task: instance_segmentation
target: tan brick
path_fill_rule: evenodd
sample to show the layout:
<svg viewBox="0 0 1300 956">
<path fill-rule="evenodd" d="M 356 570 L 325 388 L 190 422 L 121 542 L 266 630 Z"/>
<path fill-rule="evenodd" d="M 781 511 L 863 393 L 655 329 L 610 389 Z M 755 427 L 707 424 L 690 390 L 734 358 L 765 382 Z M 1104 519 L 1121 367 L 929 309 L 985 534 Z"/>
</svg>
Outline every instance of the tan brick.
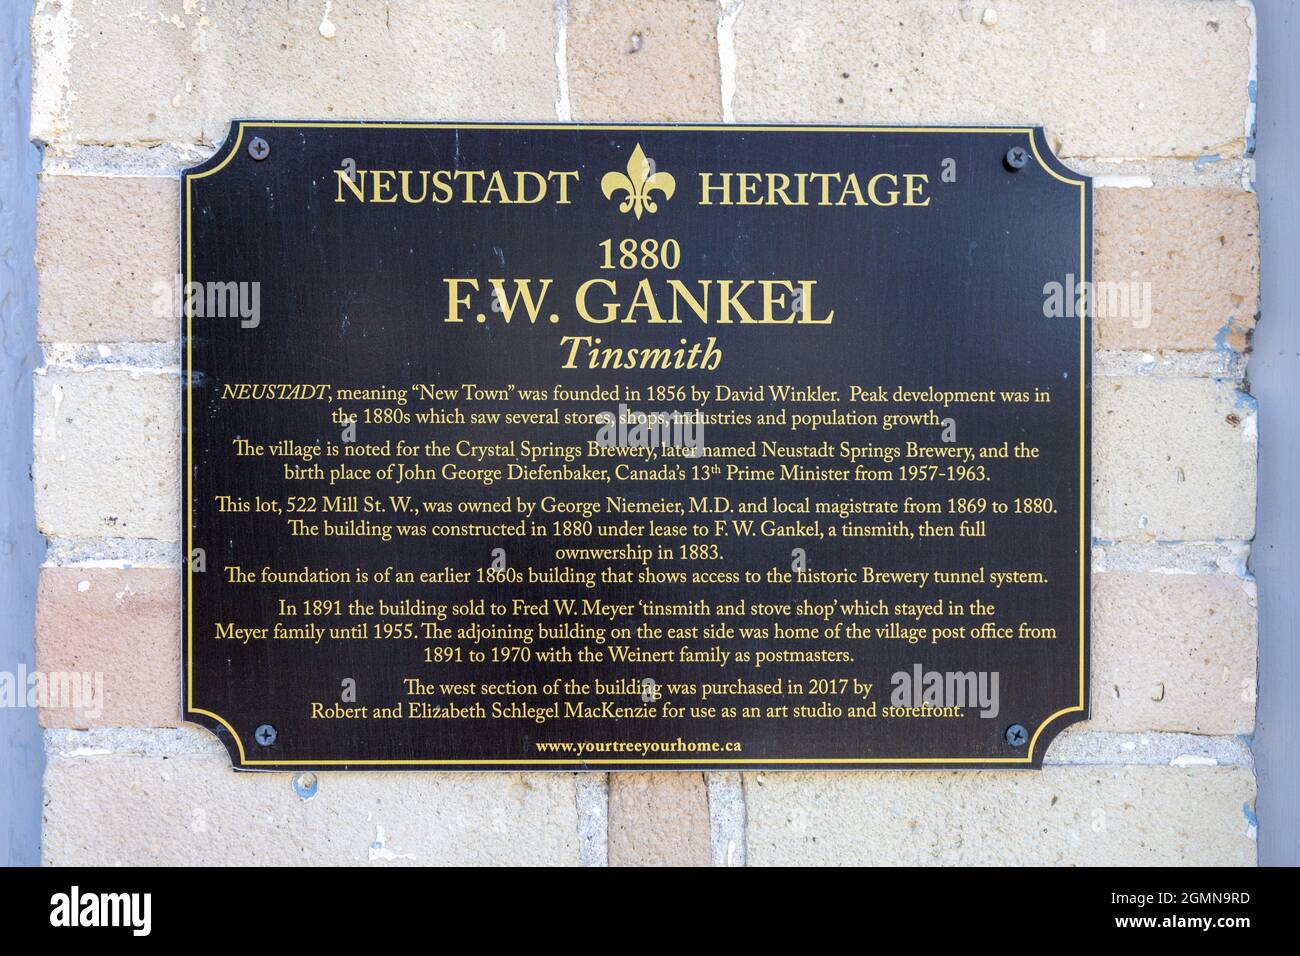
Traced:
<svg viewBox="0 0 1300 956">
<path fill-rule="evenodd" d="M 1242 807 L 1255 799 L 1254 775 L 1248 768 L 1215 768 L 1050 766 L 1039 772 L 804 774 L 745 774 L 749 865 L 1212 865 L 1254 866 L 1257 848 Z"/>
<path fill-rule="evenodd" d="M 717 42 L 718 4 L 713 0 L 652 0 L 631 4 L 617 4 L 599 0 L 569 0 L 566 55 L 571 106 L 575 120 L 704 121 L 721 119 L 720 81 Z"/>
<path fill-rule="evenodd" d="M 39 715 L 42 726 L 75 728 L 129 726 L 171 726 L 179 723 L 181 694 L 180 671 L 180 574 L 175 570 L 148 568 L 121 569 L 49 567 L 42 569 L 37 593 L 36 626 L 37 668 L 42 671 L 90 675 L 94 686 L 102 687 L 102 697 L 88 700 L 89 708 L 44 708 Z"/>
<path fill-rule="evenodd" d="M 1103 315 L 1108 299 L 1101 288 L 1095 297 L 1095 345 L 1100 349 L 1244 350 L 1258 307 L 1259 260 L 1258 205 L 1254 193 L 1185 188 L 1098 189 L 1094 193 L 1094 269 L 1097 282 L 1132 287 L 1134 283 L 1149 285 L 1150 315 L 1108 307 L 1112 315 Z"/>
<path fill-rule="evenodd" d="M 158 178 L 44 176 L 39 187 L 36 263 L 39 280 L 38 328 L 41 341 L 86 342 L 141 341 L 174 341 L 180 337 L 172 301 L 178 266 L 177 240 L 178 186 L 175 180 Z"/>
<path fill-rule="evenodd" d="M 735 19 L 736 87 L 733 108 L 737 121 L 777 121 L 936 124 L 1045 123 L 1060 155 L 1123 158 L 1243 153 L 1251 52 L 1247 9 L 1226 3 L 1153 0 L 1106 0 L 1069 4 L 927 0 L 872 4 L 843 0 L 804 0 L 798 4 L 749 0 Z"/>
<path fill-rule="evenodd" d="M 1092 715 L 1089 728 L 1120 731 L 1180 731 L 1211 735 L 1250 733 L 1255 723 L 1256 634 L 1255 583 L 1230 574 L 1206 574 L 1107 572 L 1092 576 Z"/>
<path fill-rule="evenodd" d="M 42 851 L 47 865 L 288 865 L 570 865 L 578 863 L 576 785 L 573 775 L 341 773 L 320 775 L 316 796 L 306 802 L 294 793 L 288 773 L 234 773 L 224 755 L 151 756 L 127 754 L 72 756 L 48 754 Z"/>
<path fill-rule="evenodd" d="M 626 773 L 610 774 L 608 812 L 608 856 L 610 866 L 707 866 L 711 863 L 708 794 L 702 773 L 681 773 L 631 774 Z"/>
<path fill-rule="evenodd" d="M 35 376 L 35 421 L 33 477 L 38 528 L 47 535 L 66 537 L 131 537 L 179 541 L 180 524 L 179 511 L 180 491 L 179 384 L 175 375 L 121 370 L 75 370 L 51 368 Z"/>
<path fill-rule="evenodd" d="M 409 119 L 429 118 L 554 120 L 558 88 L 554 52 L 555 30 L 552 0 L 522 0 L 505 5 L 491 0 L 445 0 L 435 10 L 416 0 L 327 5 L 303 0 L 264 4 L 227 0 L 168 5 L 164 12 L 151 0 L 129 0 L 108 4 L 42 1 L 33 17 L 33 137 L 54 143 L 220 142 L 234 117 Z"/>
<path fill-rule="evenodd" d="M 1257 434 L 1255 402 L 1228 383 L 1211 379 L 1097 376 L 1094 382 L 1093 505 L 1094 535 L 1104 540 L 1177 540 L 1250 539 L 1254 533 Z"/>
</svg>

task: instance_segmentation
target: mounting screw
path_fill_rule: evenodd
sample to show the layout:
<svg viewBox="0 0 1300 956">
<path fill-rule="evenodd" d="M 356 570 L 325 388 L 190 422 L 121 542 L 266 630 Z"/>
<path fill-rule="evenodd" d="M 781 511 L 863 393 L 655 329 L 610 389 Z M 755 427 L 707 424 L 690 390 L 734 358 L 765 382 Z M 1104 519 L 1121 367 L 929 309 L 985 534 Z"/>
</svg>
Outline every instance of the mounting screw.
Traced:
<svg viewBox="0 0 1300 956">
<path fill-rule="evenodd" d="M 1005 731 L 1005 738 L 1007 742 L 1013 746 L 1018 747 L 1024 746 L 1027 742 L 1028 738 L 1027 730 L 1023 725 L 1017 724 L 1013 724 Z"/>
<path fill-rule="evenodd" d="M 277 737 L 277 733 L 274 727 L 268 724 L 264 724 L 257 727 L 254 734 L 254 737 L 257 743 L 262 746 L 271 746 L 275 741 Z"/>
<path fill-rule="evenodd" d="M 255 161 L 263 161 L 269 154 L 269 145 L 265 139 L 259 136 L 251 139 L 248 146 L 248 153 Z"/>
<path fill-rule="evenodd" d="M 1028 151 L 1023 146 L 1014 146 L 1008 150 L 1004 158 L 1004 163 L 1008 169 L 1014 172 L 1023 168 L 1027 165 L 1029 157 Z"/>
</svg>

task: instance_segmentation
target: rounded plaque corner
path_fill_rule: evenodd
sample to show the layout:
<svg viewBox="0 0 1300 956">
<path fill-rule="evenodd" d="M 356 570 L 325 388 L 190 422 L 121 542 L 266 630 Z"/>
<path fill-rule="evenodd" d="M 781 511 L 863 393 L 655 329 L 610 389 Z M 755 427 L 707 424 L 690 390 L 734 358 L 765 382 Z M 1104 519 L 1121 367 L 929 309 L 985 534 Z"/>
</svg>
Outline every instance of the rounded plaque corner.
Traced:
<svg viewBox="0 0 1300 956">
<path fill-rule="evenodd" d="M 223 718 L 211 711 L 187 708 L 182 715 L 183 722 L 202 728 L 212 734 L 226 750 L 230 759 L 232 770 L 249 769 L 246 759 L 243 744 L 234 728 Z"/>
<path fill-rule="evenodd" d="M 239 150 L 244 136 L 244 125 L 250 121 L 232 118 L 226 137 L 211 156 L 196 166 L 187 168 L 182 171 L 182 180 L 207 177 L 214 174 L 226 166 Z"/>
<path fill-rule="evenodd" d="M 1055 741 L 1069 727 L 1087 720 L 1088 714 L 1086 707 L 1076 705 L 1056 712 L 1044 720 L 1035 731 L 1031 740 L 1029 756 L 1032 766 L 1041 769 L 1047 752 Z"/>
<path fill-rule="evenodd" d="M 1086 186 L 1090 181 L 1090 177 L 1067 166 L 1057 157 L 1050 144 L 1044 126 L 1036 125 L 1031 128 L 1029 136 L 1032 151 L 1038 164 L 1055 179 L 1072 186 Z"/>
</svg>

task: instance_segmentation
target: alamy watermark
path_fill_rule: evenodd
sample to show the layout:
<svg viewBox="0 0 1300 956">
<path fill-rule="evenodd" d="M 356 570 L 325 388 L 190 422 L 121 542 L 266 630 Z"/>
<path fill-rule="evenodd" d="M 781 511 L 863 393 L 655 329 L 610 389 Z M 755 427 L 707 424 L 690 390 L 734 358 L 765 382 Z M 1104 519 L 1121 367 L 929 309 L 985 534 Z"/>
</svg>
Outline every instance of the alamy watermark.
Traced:
<svg viewBox="0 0 1300 956">
<path fill-rule="evenodd" d="M 82 891 L 78 885 L 72 885 L 68 891 L 53 894 L 50 899 L 49 925 L 56 928 L 127 928 L 137 937 L 149 936 L 151 932 L 152 893 L 146 892 L 96 892 Z"/>
<path fill-rule="evenodd" d="M 704 446 L 704 425 L 699 412 L 663 411 L 632 411 L 624 404 L 620 404 L 616 413 L 607 410 L 597 413 L 596 418 L 599 427 L 595 441 L 602 447 L 641 448 L 677 447 L 690 450 L 689 457 L 700 457 Z"/>
<path fill-rule="evenodd" d="M 160 280 L 152 285 L 154 316 L 160 318 L 171 318 L 188 314 L 195 318 L 238 318 L 242 328 L 257 328 L 261 321 L 260 302 L 260 282 L 220 281 L 193 282 L 186 283 L 178 273 L 171 282 Z"/>
<path fill-rule="evenodd" d="M 1085 315 L 1090 304 L 1095 318 L 1130 319 L 1134 328 L 1143 329 L 1150 327 L 1152 316 L 1152 288 L 1150 282 L 1134 281 L 1125 282 L 1093 281 L 1079 282 L 1074 274 L 1066 274 L 1064 282 L 1050 281 L 1043 286 L 1043 315 L 1048 318 L 1073 318 Z"/>
<path fill-rule="evenodd" d="M 910 671 L 896 671 L 891 678 L 892 687 L 891 702 L 894 706 L 903 708 L 978 709 L 981 718 L 995 718 L 1000 713 L 1000 671 L 930 671 L 915 663 Z"/>
<path fill-rule="evenodd" d="M 97 718 L 103 714 L 104 694 L 104 680 L 102 672 L 29 671 L 20 663 L 15 671 L 0 671 L 0 708 L 18 708 L 78 710 L 84 717 Z"/>
</svg>

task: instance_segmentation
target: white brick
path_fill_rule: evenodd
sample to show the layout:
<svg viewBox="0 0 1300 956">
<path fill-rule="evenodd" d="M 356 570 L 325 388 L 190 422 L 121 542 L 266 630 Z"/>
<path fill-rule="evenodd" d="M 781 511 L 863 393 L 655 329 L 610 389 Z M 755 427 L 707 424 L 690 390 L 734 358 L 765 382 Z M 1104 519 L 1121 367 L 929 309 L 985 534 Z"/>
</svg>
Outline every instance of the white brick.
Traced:
<svg viewBox="0 0 1300 956">
<path fill-rule="evenodd" d="M 1243 153 L 1251 61 L 1251 40 L 1246 6 L 1215 1 L 1093 0 L 1080 3 L 1047 3 L 1018 0 L 974 3 L 955 0 L 909 0 L 893 3 L 863 3 L 852 0 L 802 0 L 797 4 L 766 0 L 747 0 L 735 22 L 736 92 L 733 104 L 736 121 L 939 124 L 943 125 L 1045 123 L 1060 155 L 1123 158 Z"/>
<path fill-rule="evenodd" d="M 391 0 L 385 3 L 249 2 L 242 0 L 209 0 L 161 5 L 152 0 L 88 3 L 78 0 L 42 0 L 33 18 L 33 137 L 58 144 L 216 143 L 224 139 L 231 118 L 328 119 L 554 119 L 558 86 L 554 56 L 554 14 L 551 0 L 518 0 L 507 5 L 487 0 L 442 0 L 435 9 L 415 0 Z"/>
<path fill-rule="evenodd" d="M 37 525 L 46 535 L 67 537 L 92 536 L 151 538 L 178 540 L 180 532 L 180 386 L 176 375 L 134 370 L 75 370 L 50 368 L 35 376 L 34 471 Z"/>
<path fill-rule="evenodd" d="M 1094 535 L 1104 540 L 1154 540 L 1175 541 L 1228 539 L 1249 540 L 1254 534 L 1257 428 L 1255 402 L 1228 382 L 1206 379 L 1096 376 L 1094 380 L 1093 507 Z"/>
<path fill-rule="evenodd" d="M 749 864 L 792 866 L 841 865 L 890 866 L 935 865 L 1075 865 L 1110 866 L 1161 865 L 1253 866 L 1257 849 L 1246 811 L 1255 797 L 1254 775 L 1248 768 L 1099 767 L 1057 766 L 1038 772 L 896 772 L 849 774 L 745 774 Z"/>
<path fill-rule="evenodd" d="M 575 776 L 570 774 L 507 774 L 341 773 L 320 775 L 317 795 L 306 802 L 292 790 L 292 775 L 281 773 L 236 773 L 224 754 L 47 756 L 43 850 L 46 865 L 302 866 L 309 865 L 576 865 L 579 851 Z"/>
</svg>

